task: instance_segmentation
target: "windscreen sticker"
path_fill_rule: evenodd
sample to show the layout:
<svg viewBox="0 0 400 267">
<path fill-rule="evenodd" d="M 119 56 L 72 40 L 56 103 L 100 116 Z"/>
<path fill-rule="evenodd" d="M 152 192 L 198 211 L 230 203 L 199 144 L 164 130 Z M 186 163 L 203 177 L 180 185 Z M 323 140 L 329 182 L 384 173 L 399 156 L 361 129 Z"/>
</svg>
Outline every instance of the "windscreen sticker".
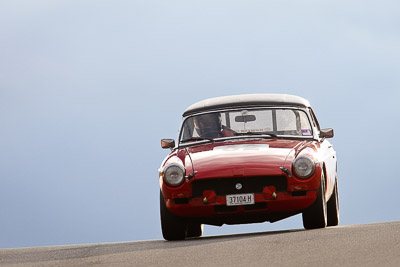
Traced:
<svg viewBox="0 0 400 267">
<path fill-rule="evenodd" d="M 301 132 L 302 136 L 311 136 L 312 134 L 310 129 L 302 129 Z"/>
</svg>

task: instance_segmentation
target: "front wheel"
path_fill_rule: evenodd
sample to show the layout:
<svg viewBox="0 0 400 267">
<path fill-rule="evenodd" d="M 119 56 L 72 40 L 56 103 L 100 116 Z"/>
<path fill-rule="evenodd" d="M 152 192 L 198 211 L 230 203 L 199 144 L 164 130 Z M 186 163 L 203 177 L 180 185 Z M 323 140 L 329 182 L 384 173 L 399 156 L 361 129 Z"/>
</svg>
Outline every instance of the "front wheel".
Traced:
<svg viewBox="0 0 400 267">
<path fill-rule="evenodd" d="M 339 201 L 338 196 L 337 177 L 335 183 L 335 184 L 332 195 L 327 203 L 327 225 L 330 226 L 337 226 L 339 223 Z"/>
<path fill-rule="evenodd" d="M 304 228 L 307 229 L 325 228 L 327 224 L 327 211 L 325 195 L 325 178 L 322 172 L 320 185 L 316 201 L 308 208 L 303 211 L 302 215 Z"/>
<path fill-rule="evenodd" d="M 166 206 L 164 198 L 161 191 L 160 192 L 160 211 L 161 223 L 162 233 L 165 240 L 182 240 L 186 238 L 187 234 L 188 226 L 186 222 L 181 218 L 171 213 Z"/>
</svg>

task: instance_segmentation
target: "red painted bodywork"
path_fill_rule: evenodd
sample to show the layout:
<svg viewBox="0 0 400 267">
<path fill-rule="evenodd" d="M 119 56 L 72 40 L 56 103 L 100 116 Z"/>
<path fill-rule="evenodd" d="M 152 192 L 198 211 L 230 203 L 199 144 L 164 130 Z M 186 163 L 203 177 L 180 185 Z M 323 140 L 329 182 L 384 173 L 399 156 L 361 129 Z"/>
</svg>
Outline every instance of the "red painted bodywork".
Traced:
<svg viewBox="0 0 400 267">
<path fill-rule="evenodd" d="M 299 213 L 313 203 L 316 199 L 322 171 L 325 173 L 326 185 L 326 200 L 331 196 L 336 174 L 336 166 L 332 166 L 332 162 L 325 160 L 332 156 L 327 149 L 316 140 L 272 139 L 253 138 L 251 139 L 242 139 L 221 141 L 213 143 L 204 143 L 176 149 L 171 152 L 162 163 L 159 176 L 160 186 L 167 207 L 173 214 L 200 222 L 219 225 L 224 224 L 263 221 L 276 221 Z M 255 203 L 266 203 L 266 208 L 251 210 L 239 205 L 235 211 L 216 212 L 213 206 L 226 205 L 226 195 L 214 195 L 213 192 L 203 192 L 203 197 L 192 197 L 192 183 L 197 180 L 217 178 L 227 179 L 238 177 L 283 176 L 287 179 L 287 187 L 285 191 L 273 192 L 274 187 L 265 187 L 262 193 L 255 193 Z M 177 187 L 168 186 L 163 180 L 163 169 L 172 162 L 182 164 L 186 170 L 186 176 L 196 172 L 193 178 L 187 180 L 181 185 Z M 306 155 L 314 159 L 316 167 L 314 174 L 309 178 L 304 180 L 294 176 L 292 169 L 292 162 L 298 155 Z M 282 171 L 280 167 L 288 169 L 291 173 L 291 177 L 286 173 Z M 293 192 L 302 192 L 299 195 Z M 252 215 L 259 219 L 253 219 Z M 175 201 L 181 199 L 186 201 Z"/>
</svg>

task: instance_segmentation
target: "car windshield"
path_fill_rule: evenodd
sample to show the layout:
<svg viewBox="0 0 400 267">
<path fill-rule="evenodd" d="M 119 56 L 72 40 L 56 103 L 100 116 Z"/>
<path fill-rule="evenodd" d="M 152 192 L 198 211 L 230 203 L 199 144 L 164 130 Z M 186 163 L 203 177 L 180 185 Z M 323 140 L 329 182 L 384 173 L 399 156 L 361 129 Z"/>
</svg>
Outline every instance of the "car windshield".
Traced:
<svg viewBox="0 0 400 267">
<path fill-rule="evenodd" d="M 204 140 L 213 140 L 216 138 L 240 136 L 266 135 L 272 138 L 288 136 L 299 137 L 313 137 L 312 128 L 307 115 L 304 110 L 299 109 L 281 108 L 265 108 L 263 109 L 249 109 L 233 110 L 217 112 L 204 113 L 184 118 L 180 135 L 180 142 L 184 142 Z"/>
</svg>

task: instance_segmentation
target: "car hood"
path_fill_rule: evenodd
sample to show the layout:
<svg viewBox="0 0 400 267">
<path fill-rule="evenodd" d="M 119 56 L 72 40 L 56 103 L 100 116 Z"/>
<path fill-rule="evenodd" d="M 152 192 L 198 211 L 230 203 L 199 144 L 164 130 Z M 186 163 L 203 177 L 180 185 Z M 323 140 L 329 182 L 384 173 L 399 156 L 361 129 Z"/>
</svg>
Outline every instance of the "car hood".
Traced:
<svg viewBox="0 0 400 267">
<path fill-rule="evenodd" d="M 186 164 L 191 164 L 190 169 L 196 171 L 195 179 L 206 178 L 240 177 L 243 176 L 282 175 L 281 167 L 286 167 L 291 165 L 287 162 L 290 155 L 292 159 L 296 149 L 306 141 L 292 140 L 283 140 L 275 139 L 273 140 L 266 140 L 254 142 L 239 143 L 235 142 L 227 142 L 204 145 L 187 148 L 187 157 Z"/>
</svg>

